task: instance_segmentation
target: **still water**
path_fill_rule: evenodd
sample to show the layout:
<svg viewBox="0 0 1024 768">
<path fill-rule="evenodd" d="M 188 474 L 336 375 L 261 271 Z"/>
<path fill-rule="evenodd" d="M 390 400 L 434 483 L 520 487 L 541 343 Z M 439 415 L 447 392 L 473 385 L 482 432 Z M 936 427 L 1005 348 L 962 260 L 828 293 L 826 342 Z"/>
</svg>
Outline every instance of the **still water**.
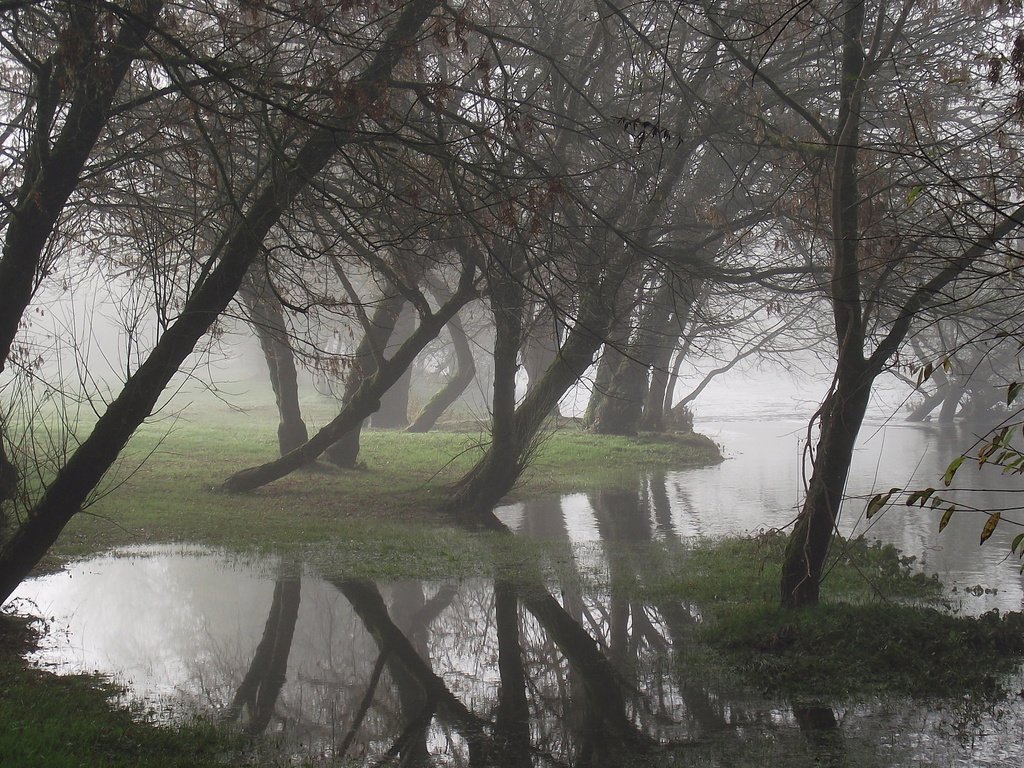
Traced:
<svg viewBox="0 0 1024 768">
<path fill-rule="evenodd" d="M 101 671 L 126 686 L 127 697 L 161 720 L 200 710 L 279 740 L 289 754 L 374 765 L 391 754 L 405 764 L 616 765 L 622 755 L 649 755 L 657 765 L 718 765 L 1009 766 L 1024 761 L 1024 713 L 1010 700 L 972 724 L 959 721 L 955 710 L 894 701 L 845 704 L 777 701 L 734 691 L 681 663 L 699 620 L 699 607 L 676 603 L 644 603 L 623 595 L 566 584 L 510 583 L 486 579 L 378 584 L 355 580 L 328 580 L 301 564 L 186 547 L 125 549 L 24 584 L 15 596 L 19 607 L 47 618 L 49 631 L 34 661 L 62 671 Z M 579 543 L 578 568 L 602 558 L 602 543 L 712 536 L 785 526 L 792 518 L 799 495 L 804 423 L 794 418 L 759 422 L 707 421 L 697 427 L 723 445 L 727 460 L 718 465 L 641 477 L 634 491 L 576 494 L 501 508 L 500 517 L 519 534 Z M 865 499 L 852 497 L 840 520 L 844 534 L 865 532 L 917 555 L 923 570 L 942 574 L 961 610 L 1020 609 L 1024 590 L 1015 564 L 1006 560 L 1010 526 L 979 548 L 980 516 L 959 514 L 940 536 L 936 511 L 897 507 L 869 523 L 861 518 Z M 935 485 L 950 458 L 964 449 L 969 433 L 940 434 L 932 428 L 876 421 L 867 424 L 850 481 L 850 496 L 866 496 L 893 486 Z M 957 479 L 957 486 L 983 482 L 987 493 L 961 493 L 980 508 L 1009 505 L 1019 480 L 986 473 Z M 965 589 L 979 585 L 996 591 L 976 597 Z"/>
</svg>

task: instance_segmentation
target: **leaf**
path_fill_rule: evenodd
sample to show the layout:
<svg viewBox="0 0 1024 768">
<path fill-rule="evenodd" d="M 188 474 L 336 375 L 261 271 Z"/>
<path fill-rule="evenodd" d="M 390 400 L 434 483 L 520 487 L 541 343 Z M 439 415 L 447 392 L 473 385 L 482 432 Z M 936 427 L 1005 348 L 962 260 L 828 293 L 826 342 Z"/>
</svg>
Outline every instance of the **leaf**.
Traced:
<svg viewBox="0 0 1024 768">
<path fill-rule="evenodd" d="M 992 535 L 1000 520 L 1001 516 L 1001 512 L 995 512 L 990 515 L 982 530 L 980 538 L 980 544 L 984 544 Z"/>
<path fill-rule="evenodd" d="M 1016 535 L 1011 544 L 1011 551 L 1016 552 L 1018 548 L 1024 540 L 1024 533 Z M 1024 549 L 1022 549 L 1020 555 L 1022 557 L 1024 557 Z"/>
<path fill-rule="evenodd" d="M 911 188 L 907 193 L 906 199 L 908 206 L 913 204 L 922 192 L 923 188 L 920 184 Z"/>
<path fill-rule="evenodd" d="M 966 457 L 962 455 L 955 459 L 948 465 L 943 477 L 943 482 L 946 487 L 950 485 L 956 473 L 962 464 Z"/>
<path fill-rule="evenodd" d="M 934 371 L 934 365 L 929 361 L 920 372 L 917 378 L 917 385 L 921 386 L 925 381 L 929 379 Z"/>
<path fill-rule="evenodd" d="M 955 505 L 950 505 L 946 510 L 943 515 L 940 521 L 939 526 L 939 533 L 941 533 L 951 520 L 952 516 L 955 511 Z"/>
<path fill-rule="evenodd" d="M 1011 406 L 1014 401 L 1020 393 L 1024 385 L 1019 382 L 1014 382 L 1009 385 L 1007 389 L 1007 407 Z"/>
<path fill-rule="evenodd" d="M 884 508 L 891 498 L 894 492 L 898 491 L 898 488 L 894 488 L 885 494 L 876 494 L 869 502 L 865 511 L 865 517 L 869 520 L 882 509 Z"/>
<path fill-rule="evenodd" d="M 930 487 L 925 489 L 912 492 L 908 497 L 906 501 L 906 506 L 912 506 L 916 503 L 920 502 L 921 508 L 935 492 L 935 488 Z"/>
</svg>

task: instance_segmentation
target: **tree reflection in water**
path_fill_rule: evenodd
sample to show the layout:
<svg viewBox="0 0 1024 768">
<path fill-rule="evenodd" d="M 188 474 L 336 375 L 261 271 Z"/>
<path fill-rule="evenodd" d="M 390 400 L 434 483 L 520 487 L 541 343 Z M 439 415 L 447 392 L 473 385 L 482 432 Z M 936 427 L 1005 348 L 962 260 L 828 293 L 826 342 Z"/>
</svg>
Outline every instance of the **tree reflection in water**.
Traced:
<svg viewBox="0 0 1024 768">
<path fill-rule="evenodd" d="M 636 494 L 597 492 L 590 497 L 612 586 L 608 594 L 579 591 L 583 579 L 568 574 L 555 595 L 540 577 L 530 574 L 441 585 L 407 582 L 381 586 L 365 580 L 328 579 L 351 609 L 349 615 L 376 650 L 350 657 L 351 668 L 334 673 L 348 682 L 349 696 L 333 699 L 330 712 L 284 704 L 278 721 L 283 729 L 317 735 L 307 738 L 321 755 L 405 766 L 428 766 L 436 755 L 455 765 L 524 767 L 541 764 L 584 766 L 611 765 L 629 759 L 668 763 L 711 738 L 742 742 L 750 726 L 770 727 L 780 711 L 747 710 L 712 691 L 696 671 L 679 663 L 678 652 L 689 648 L 698 622 L 692 606 L 667 600 L 651 604 L 637 598 L 640 587 L 658 577 L 650 560 L 624 544 L 665 536 L 665 496 L 646 483 Z M 278 579 L 263 636 L 228 711 L 252 734 L 270 725 L 298 613 L 299 581 L 294 577 Z M 806 736 L 806 758 L 821 765 L 845 765 L 835 712 L 826 707 L 802 706 L 780 717 Z M 559 515 L 542 523 L 547 537 L 558 536 Z"/>
<path fill-rule="evenodd" d="M 341 577 L 326 580 L 308 568 L 283 567 L 271 574 L 203 551 L 86 562 L 73 578 L 44 577 L 67 592 L 67 615 L 87 619 L 89 597 L 104 596 L 78 636 L 62 636 L 61 648 L 95 647 L 85 669 L 102 669 L 160 690 L 175 690 L 183 701 L 224 713 L 250 733 L 263 732 L 292 756 L 360 765 L 594 766 L 628 764 L 731 766 L 887 766 L 1018 761 L 1011 725 L 985 724 L 999 736 L 965 747 L 939 730 L 944 715 L 909 702 L 871 702 L 835 709 L 810 700 L 794 706 L 732 687 L 692 660 L 701 614 L 696 606 L 664 597 L 664 578 L 648 544 L 675 537 L 663 481 L 647 477 L 633 493 L 576 494 L 563 503 L 580 522 L 584 513 L 597 547 L 569 548 L 558 579 L 528 572 L 449 583 L 415 582 L 380 584 Z M 518 528 L 549 539 L 571 539 L 559 501 L 525 506 Z M 111 615 L 111 595 L 116 603 L 146 617 L 125 622 Z M 32 599 L 52 607 L 61 601 L 48 592 Z M 686 547 L 672 546 L 673 557 L 685 557 Z M 112 660 L 107 668 L 93 661 L 105 655 Z M 171 676 L 145 678 L 152 668 Z"/>
</svg>

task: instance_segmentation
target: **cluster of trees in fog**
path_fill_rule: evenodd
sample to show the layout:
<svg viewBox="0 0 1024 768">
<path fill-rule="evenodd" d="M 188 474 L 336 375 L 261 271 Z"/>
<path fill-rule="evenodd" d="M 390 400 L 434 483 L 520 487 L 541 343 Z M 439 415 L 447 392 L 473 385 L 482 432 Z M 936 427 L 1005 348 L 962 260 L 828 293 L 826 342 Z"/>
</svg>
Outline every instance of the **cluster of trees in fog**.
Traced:
<svg viewBox="0 0 1024 768">
<path fill-rule="evenodd" d="M 451 493 L 450 508 L 463 518 L 482 519 L 518 479 L 539 431 L 564 396 L 597 364 L 587 421 L 597 433 L 625 434 L 678 424 L 674 376 L 687 356 L 710 345 L 783 356 L 815 345 L 835 359 L 835 379 L 820 409 L 808 488 L 783 569 L 782 598 L 787 606 L 814 602 L 857 434 L 875 378 L 912 360 L 943 373 L 947 401 L 970 362 L 964 344 L 1014 332 L 1016 236 L 1024 215 L 1019 187 L 1024 46 L 1017 5 L 950 0 L 826 0 L 792 4 L 772 0 L 483 2 L 307 2 L 303 0 L 127 0 L 100 5 L 76 0 L 9 0 L 0 4 L 2 254 L 0 275 L 0 595 L 10 595 L 86 501 L 175 377 L 229 316 L 247 317 L 265 354 L 280 412 L 279 456 L 224 479 L 226 491 L 251 491 L 319 458 L 349 467 L 357 456 L 360 427 L 440 335 L 455 345 L 449 380 L 412 426 L 426 430 L 473 376 L 473 357 L 461 318 L 486 313 L 491 321 L 491 444 Z M 62 442 L 45 423 L 68 383 L 42 373 L 47 361 L 32 320 L 53 297 L 91 274 L 117 285 L 126 329 L 120 386 L 100 391 L 80 375 L 93 417 Z M 297 371 L 306 366 L 335 380 L 340 410 L 327 425 L 310 435 L 298 406 Z M 530 385 L 516 396 L 521 367 Z"/>
</svg>

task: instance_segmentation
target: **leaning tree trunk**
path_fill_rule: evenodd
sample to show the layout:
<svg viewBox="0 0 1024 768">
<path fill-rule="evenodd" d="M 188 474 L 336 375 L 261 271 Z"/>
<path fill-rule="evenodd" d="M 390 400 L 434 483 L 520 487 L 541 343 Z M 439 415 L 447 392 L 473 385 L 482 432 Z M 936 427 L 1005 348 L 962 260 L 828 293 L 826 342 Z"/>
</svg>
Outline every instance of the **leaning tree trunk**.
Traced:
<svg viewBox="0 0 1024 768">
<path fill-rule="evenodd" d="M 379 301 L 364 330 L 364 334 L 355 352 L 351 369 L 348 373 L 342 401 L 342 409 L 349 404 L 362 384 L 378 372 L 378 359 L 390 340 L 406 300 L 397 290 Z M 362 422 L 362 420 L 340 436 L 323 454 L 326 459 L 338 467 L 349 468 L 355 466 L 359 451 Z"/>
<path fill-rule="evenodd" d="M 459 398 L 476 376 L 476 367 L 469 340 L 457 315 L 449 322 L 447 328 L 451 337 L 455 356 L 455 372 L 444 385 L 427 403 L 406 431 L 412 433 L 424 433 L 430 431 L 444 412 Z"/>
<path fill-rule="evenodd" d="M 298 378 L 294 355 L 280 302 L 273 294 L 267 278 L 262 269 L 249 270 L 239 290 L 265 357 L 279 415 L 278 439 L 281 456 L 308 440 L 308 431 L 301 415 L 298 396 Z"/>
<path fill-rule="evenodd" d="M 821 409 L 821 431 L 813 463 L 813 469 L 802 508 L 787 544 L 781 578 L 781 600 L 784 607 L 791 608 L 816 604 L 825 562 L 842 504 L 844 491 L 858 433 L 864 417 L 876 371 L 862 360 L 848 365 L 845 371 L 841 368 L 835 390 L 827 398 Z"/>
<path fill-rule="evenodd" d="M 510 491 L 524 467 L 539 431 L 566 391 L 580 379 L 593 362 L 593 358 L 613 322 L 616 293 L 625 281 L 629 268 L 629 255 L 623 254 L 612 260 L 605 275 L 585 292 L 576 323 L 554 361 L 537 384 L 527 394 L 508 420 L 508 426 L 502 426 L 502 441 L 493 440 L 485 454 L 469 472 L 455 484 L 452 495 L 445 507 L 458 516 L 477 521 L 488 514 L 497 502 Z M 514 402 L 514 380 L 511 394 Z"/>
<path fill-rule="evenodd" d="M 372 376 L 362 380 L 347 403 L 334 419 L 301 446 L 273 461 L 237 472 L 222 483 L 222 489 L 231 492 L 244 492 L 263 486 L 309 464 L 351 430 L 357 427 L 378 408 L 381 396 L 401 375 L 426 345 L 435 338 L 449 321 L 473 296 L 475 271 L 469 265 L 464 265 L 459 287 L 451 299 L 435 312 L 423 317 L 413 334 L 391 357 L 380 362 Z"/>
<path fill-rule="evenodd" d="M 404 429 L 409 423 L 408 415 L 413 367 L 411 365 L 381 399 L 381 408 L 371 416 L 370 422 L 373 427 L 378 428 Z M 398 317 L 388 343 L 394 346 L 400 345 L 410 336 L 415 326 L 416 313 L 411 304 L 406 303 Z"/>
</svg>

